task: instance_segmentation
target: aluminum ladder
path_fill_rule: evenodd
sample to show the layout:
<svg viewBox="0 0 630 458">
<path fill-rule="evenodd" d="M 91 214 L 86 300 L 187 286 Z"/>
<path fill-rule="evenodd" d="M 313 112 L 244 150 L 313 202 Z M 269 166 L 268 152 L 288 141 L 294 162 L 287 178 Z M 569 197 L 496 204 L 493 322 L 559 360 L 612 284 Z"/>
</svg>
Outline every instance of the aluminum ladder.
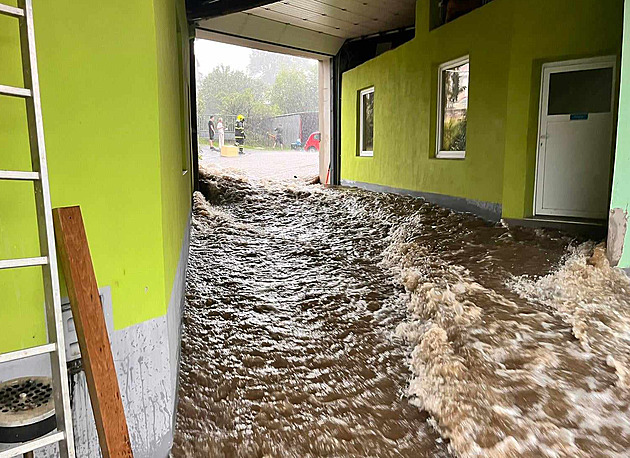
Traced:
<svg viewBox="0 0 630 458">
<path fill-rule="evenodd" d="M 57 429 L 49 434 L 26 443 L 18 444 L 9 449 L 0 451 L 0 458 L 19 456 L 27 454 L 39 448 L 58 443 L 60 453 L 63 458 L 75 458 L 75 453 L 67 369 L 57 261 L 44 136 L 34 32 L 32 0 L 18 0 L 19 8 L 0 3 L 0 14 L 19 19 L 23 75 L 25 88 L 0 85 L 0 96 L 23 98 L 26 103 L 31 154 L 32 171 L 14 171 L 0 170 L 0 180 L 32 181 L 34 187 L 39 235 L 40 257 L 23 259 L 0 260 L 0 270 L 37 266 L 42 266 L 45 297 L 45 309 L 49 342 L 44 345 L 7 353 L 0 354 L 0 363 L 14 361 L 39 355 L 50 354 L 54 400 Z"/>
</svg>

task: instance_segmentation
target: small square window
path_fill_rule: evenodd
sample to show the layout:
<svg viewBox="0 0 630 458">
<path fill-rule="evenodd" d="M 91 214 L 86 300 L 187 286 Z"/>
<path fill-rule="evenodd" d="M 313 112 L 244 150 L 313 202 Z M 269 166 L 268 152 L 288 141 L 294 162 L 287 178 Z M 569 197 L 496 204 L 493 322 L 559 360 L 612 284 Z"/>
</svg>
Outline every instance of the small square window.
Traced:
<svg viewBox="0 0 630 458">
<path fill-rule="evenodd" d="M 469 87 L 469 56 L 443 64 L 439 67 L 438 86 L 438 111 L 437 134 L 437 145 L 436 158 L 463 159 L 466 155 L 467 125 L 467 118 Z"/>
<path fill-rule="evenodd" d="M 373 156 L 374 148 L 374 87 L 371 87 L 360 92 L 360 145 L 359 155 L 362 156 L 369 157 Z"/>
</svg>

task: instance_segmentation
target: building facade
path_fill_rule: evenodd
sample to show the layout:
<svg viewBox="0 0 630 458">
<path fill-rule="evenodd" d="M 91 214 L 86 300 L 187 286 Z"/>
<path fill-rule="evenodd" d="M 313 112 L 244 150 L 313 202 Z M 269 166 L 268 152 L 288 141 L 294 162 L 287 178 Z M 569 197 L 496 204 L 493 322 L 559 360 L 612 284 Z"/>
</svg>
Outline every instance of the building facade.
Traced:
<svg viewBox="0 0 630 458">
<path fill-rule="evenodd" d="M 617 116 L 624 1 L 568 0 L 543 1 L 495 0 L 442 26 L 433 27 L 433 1 L 417 1 L 416 38 L 343 74 L 342 80 L 341 179 L 346 184 L 381 190 L 412 193 L 453 208 L 474 212 L 491 219 L 526 223 L 529 219 L 603 225 L 608 217 Z M 373 89 L 373 154 L 361 154 L 362 91 Z M 464 120 L 465 151 L 440 151 L 456 120 Z M 618 192 L 625 195 L 624 185 L 616 183 L 628 172 L 619 169 L 625 153 L 617 150 L 614 201 Z M 457 89 L 463 93 L 448 101 L 455 83 L 447 78 L 458 70 Z M 591 101 L 582 94 L 594 94 Z M 623 134 L 620 123 L 620 143 Z"/>
</svg>

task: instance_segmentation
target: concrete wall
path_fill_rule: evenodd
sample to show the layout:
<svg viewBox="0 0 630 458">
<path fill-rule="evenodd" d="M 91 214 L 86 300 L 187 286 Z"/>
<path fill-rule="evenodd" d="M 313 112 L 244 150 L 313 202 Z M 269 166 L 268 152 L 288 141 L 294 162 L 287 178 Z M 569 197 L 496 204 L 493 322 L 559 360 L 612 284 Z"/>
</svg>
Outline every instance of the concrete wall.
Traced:
<svg viewBox="0 0 630 458">
<path fill-rule="evenodd" d="M 33 0 L 44 122 L 53 206 L 81 205 L 99 287 L 109 290 L 112 346 L 136 456 L 164 456 L 172 438 L 177 379 L 180 329 L 191 204 L 191 179 L 187 107 L 188 38 L 184 0 L 111 0 L 99 3 L 64 0 Z M 0 353 L 45 343 L 46 335 L 40 271 L 36 268 L 0 272 L 0 320 L 4 324 L 0 336 Z M 39 252 L 32 187 L 29 183 L 0 182 L 0 259 L 37 256 Z M 24 101 L 0 97 L 0 169 L 30 170 Z M 0 17 L 0 83 L 23 87 L 17 19 Z M 88 411 L 75 404 L 76 444 L 89 447 L 92 422 Z M 0 367 L 0 380 L 50 369 L 44 360 Z M 84 387 L 79 379 L 74 389 L 78 400 Z"/>
<path fill-rule="evenodd" d="M 501 205 L 503 217 L 522 218 L 532 215 L 540 75 L 543 62 L 602 55 L 618 55 L 620 51 L 622 0 L 563 0 L 545 1 L 497 0 L 439 28 L 429 31 L 429 1 L 417 2 L 416 35 L 415 39 L 344 74 L 342 84 L 342 180 L 357 185 L 374 184 L 394 190 L 418 191 L 429 195 L 449 195 L 482 207 Z M 466 160 L 435 159 L 438 65 L 465 55 L 470 55 L 470 81 Z M 359 157 L 357 153 L 358 134 L 357 121 L 358 91 L 370 86 L 375 86 L 375 157 Z"/>
<path fill-rule="evenodd" d="M 608 242 L 609 258 L 613 264 L 626 269 L 630 269 L 630 233 L 628 229 L 628 213 L 630 205 L 630 65 L 630 9 L 627 2 L 624 19 L 624 36 L 621 75 L 620 102 L 616 156 L 613 183 Z"/>
</svg>

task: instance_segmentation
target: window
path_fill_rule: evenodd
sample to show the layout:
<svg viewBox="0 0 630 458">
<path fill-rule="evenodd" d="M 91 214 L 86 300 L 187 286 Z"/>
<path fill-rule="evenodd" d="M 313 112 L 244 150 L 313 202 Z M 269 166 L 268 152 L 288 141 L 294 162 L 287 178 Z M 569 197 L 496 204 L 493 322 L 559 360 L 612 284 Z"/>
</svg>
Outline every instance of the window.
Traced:
<svg viewBox="0 0 630 458">
<path fill-rule="evenodd" d="M 469 59 L 467 55 L 466 57 L 439 66 L 438 89 L 437 149 L 436 158 L 464 159 L 466 154 L 466 142 L 468 99 L 469 89 Z"/>
<path fill-rule="evenodd" d="M 548 115 L 567 115 L 583 113 L 609 113 L 611 109 L 611 104 L 613 88 L 613 67 L 574 71 L 550 73 Z"/>
<path fill-rule="evenodd" d="M 374 146 L 374 87 L 360 91 L 360 146 L 359 155 L 367 157 L 373 156 Z"/>
</svg>

